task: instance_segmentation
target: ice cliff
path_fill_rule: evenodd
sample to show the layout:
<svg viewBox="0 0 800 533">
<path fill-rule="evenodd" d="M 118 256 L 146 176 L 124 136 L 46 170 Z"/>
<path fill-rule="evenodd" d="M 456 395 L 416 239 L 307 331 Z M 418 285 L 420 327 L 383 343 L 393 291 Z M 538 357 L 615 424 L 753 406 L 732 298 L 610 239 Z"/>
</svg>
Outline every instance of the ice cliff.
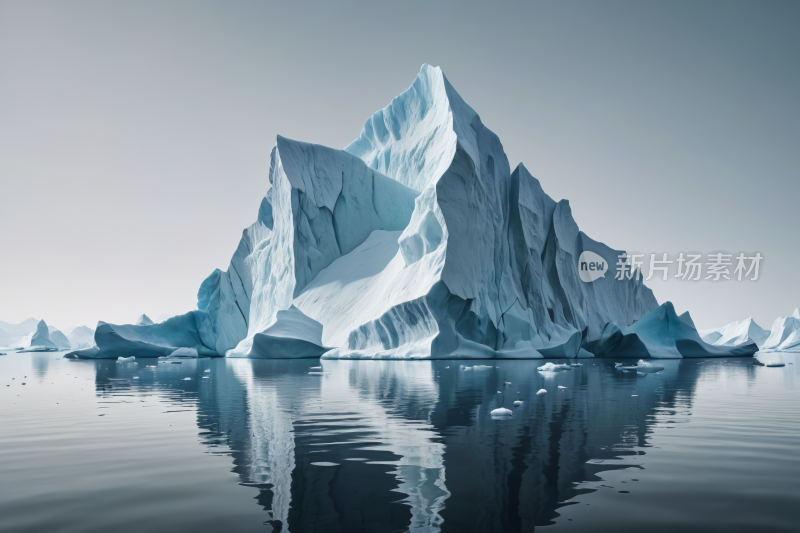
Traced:
<svg viewBox="0 0 800 533">
<path fill-rule="evenodd" d="M 589 355 L 581 346 L 594 347 L 595 356 L 612 352 L 610 337 L 629 344 L 664 347 L 669 357 L 698 351 L 693 342 L 705 347 L 691 324 L 679 332 L 672 327 L 674 308 L 659 308 L 651 291 L 639 279 L 614 280 L 612 274 L 587 284 L 579 279 L 577 259 L 583 251 L 591 251 L 606 259 L 612 269 L 620 253 L 580 232 L 567 201 L 553 201 L 521 163 L 512 171 L 499 139 L 455 91 L 440 69 L 424 65 L 411 87 L 367 120 L 358 138 L 342 151 L 279 137 L 270 157 L 269 184 L 255 223 L 246 229 L 226 271 L 216 270 L 199 287 L 197 310 L 156 325 L 123 326 L 100 323 L 95 334 L 96 349 L 77 356 L 110 357 L 135 351 L 154 356 L 182 346 L 229 357 L 420 358 L 532 358 Z M 661 313 L 641 325 L 633 323 L 651 313 Z"/>
</svg>

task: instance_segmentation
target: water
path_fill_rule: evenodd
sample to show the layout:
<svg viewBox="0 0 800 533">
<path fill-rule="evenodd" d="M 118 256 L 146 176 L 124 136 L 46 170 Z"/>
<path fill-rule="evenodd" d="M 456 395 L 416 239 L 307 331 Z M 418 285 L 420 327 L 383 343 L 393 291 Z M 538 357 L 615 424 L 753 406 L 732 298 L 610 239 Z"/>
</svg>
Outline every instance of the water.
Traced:
<svg viewBox="0 0 800 533">
<path fill-rule="evenodd" d="M 418 361 L 414 362 L 202 359 L 167 365 L 143 358 L 131 364 L 65 359 L 59 354 L 11 354 L 0 357 L 0 532 L 187 531 L 395 532 L 400 531 L 486 532 L 503 531 L 797 531 L 800 515 L 800 405 L 797 354 L 764 354 L 760 359 L 790 362 L 783 369 L 754 366 L 752 359 L 662 361 L 664 372 L 646 375 L 615 370 L 611 360 L 584 360 L 581 368 L 546 375 L 536 371 L 537 361 Z M 493 420 L 488 412 L 502 404 L 502 382 L 508 381 L 504 401 L 515 412 L 510 420 Z M 327 375 L 308 375 L 309 367 L 322 364 Z M 486 364 L 491 368 L 464 371 L 461 365 Z"/>
</svg>

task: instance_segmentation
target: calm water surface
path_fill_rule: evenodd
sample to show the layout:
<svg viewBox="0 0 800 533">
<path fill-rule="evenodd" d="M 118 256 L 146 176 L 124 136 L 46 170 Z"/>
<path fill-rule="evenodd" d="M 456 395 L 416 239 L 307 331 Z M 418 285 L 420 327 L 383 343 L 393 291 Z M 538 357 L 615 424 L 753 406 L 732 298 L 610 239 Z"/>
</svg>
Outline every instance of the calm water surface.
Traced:
<svg viewBox="0 0 800 533">
<path fill-rule="evenodd" d="M 800 524 L 800 356 L 764 353 L 759 359 L 786 361 L 785 368 L 756 367 L 751 359 L 663 361 L 665 371 L 647 375 L 615 370 L 612 360 L 584 360 L 582 367 L 549 375 L 537 371 L 538 361 L 358 361 L 198 359 L 170 365 L 146 359 L 127 364 L 105 361 L 67 360 L 60 353 L 0 355 L 0 531 L 29 532 L 246 532 L 440 531 L 447 532 L 554 531 L 798 531 Z M 489 411 L 501 405 L 506 380 L 505 406 L 515 410 L 510 420 L 492 420 Z M 309 368 L 322 364 L 326 375 L 308 375 Z M 460 365 L 489 365 L 464 371 Z"/>
</svg>

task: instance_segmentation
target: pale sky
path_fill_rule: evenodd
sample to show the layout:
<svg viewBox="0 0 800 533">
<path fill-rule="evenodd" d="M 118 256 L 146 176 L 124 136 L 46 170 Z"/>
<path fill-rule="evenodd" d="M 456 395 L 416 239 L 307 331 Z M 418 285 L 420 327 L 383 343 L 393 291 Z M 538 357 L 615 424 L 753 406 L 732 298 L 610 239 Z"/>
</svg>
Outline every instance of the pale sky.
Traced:
<svg viewBox="0 0 800 533">
<path fill-rule="evenodd" d="M 800 188 L 800 8 L 799 2 L 674 1 L 668 2 L 363 2 L 57 1 L 0 0 L 0 320 L 17 323 L 33 315 L 59 327 L 132 322 L 139 315 L 179 314 L 195 308 L 198 285 L 215 268 L 226 268 L 243 229 L 253 222 L 268 182 L 269 154 L 277 135 L 342 148 L 358 136 L 364 120 L 409 86 L 424 62 L 441 67 L 458 92 L 502 140 L 512 167 L 522 161 L 554 199 L 569 198 L 576 221 L 586 234 L 615 248 L 647 252 L 714 251 L 759 251 L 765 258 L 759 283 L 650 283 L 660 303 L 672 299 L 680 313 L 688 309 L 701 329 L 752 316 L 763 328 L 800 305 L 798 231 Z"/>
</svg>

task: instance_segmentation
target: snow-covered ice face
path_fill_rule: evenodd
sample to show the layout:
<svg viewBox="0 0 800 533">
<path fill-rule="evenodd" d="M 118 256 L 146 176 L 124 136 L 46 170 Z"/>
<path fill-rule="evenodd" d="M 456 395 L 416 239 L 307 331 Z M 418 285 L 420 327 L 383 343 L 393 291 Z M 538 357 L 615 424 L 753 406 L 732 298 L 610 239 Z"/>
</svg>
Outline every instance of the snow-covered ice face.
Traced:
<svg viewBox="0 0 800 533">
<path fill-rule="evenodd" d="M 602 256 L 590 251 L 585 251 L 580 254 L 578 261 L 578 268 L 580 279 L 584 282 L 592 282 L 599 278 L 604 277 L 608 270 L 608 263 Z"/>
</svg>

